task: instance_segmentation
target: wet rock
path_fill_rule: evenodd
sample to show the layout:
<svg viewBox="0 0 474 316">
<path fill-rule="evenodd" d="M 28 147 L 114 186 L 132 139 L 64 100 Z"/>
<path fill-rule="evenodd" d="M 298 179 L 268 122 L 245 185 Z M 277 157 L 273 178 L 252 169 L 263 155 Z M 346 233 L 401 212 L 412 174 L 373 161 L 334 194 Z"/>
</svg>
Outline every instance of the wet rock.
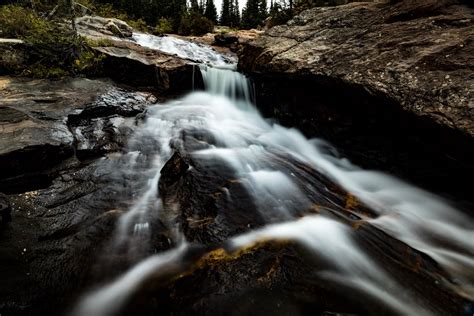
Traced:
<svg viewBox="0 0 474 316">
<path fill-rule="evenodd" d="M 193 248 L 190 255 L 185 254 L 183 259 L 176 260 L 163 267 L 142 283 L 127 301 L 119 315 L 164 313 L 169 314 L 179 313 L 194 314 L 208 313 L 238 315 L 266 315 L 271 314 L 282 315 L 398 315 L 381 302 L 367 295 L 353 291 L 350 287 L 321 275 L 336 268 L 314 253 L 307 252 L 305 248 L 293 242 L 264 241 L 235 253 L 219 247 L 202 248 L 197 252 Z M 406 293 L 432 301 L 431 307 L 434 314 L 456 314 L 467 301 L 433 283 L 427 283 L 425 278 L 432 278 L 426 271 L 415 272 L 403 263 L 395 263 L 380 250 L 374 252 L 374 258 L 386 261 L 392 273 L 396 274 Z M 438 303 L 437 298 L 449 303 Z"/>
<path fill-rule="evenodd" d="M 119 149 L 123 146 L 126 137 L 134 127 L 134 116 L 143 111 L 146 105 L 156 100 L 148 93 L 133 92 L 116 87 L 111 82 L 85 79 L 67 79 L 61 82 L 57 81 L 24 79 L 17 78 L 1 77 L 0 82 L 2 89 L 0 93 L 0 171 L 2 175 L 0 182 L 0 191 L 7 192 L 32 189 L 46 184 L 57 175 L 58 171 L 79 164 L 74 153 L 96 156 Z"/>
<path fill-rule="evenodd" d="M 4 315 L 37 315 L 41 314 L 60 315 L 65 314 L 73 296 L 91 276 L 95 260 L 101 254 L 113 229 L 118 213 L 113 211 L 118 199 L 116 195 L 110 194 L 105 188 L 108 181 L 107 174 L 101 171 L 107 168 L 104 160 L 95 162 L 85 167 L 74 167 L 60 172 L 48 188 L 16 194 L 8 195 L 14 220 L 0 230 L 0 254 L 2 258 L 0 265 L 2 280 L 0 287 L 0 312 Z M 50 297 L 55 297 L 54 309 L 50 303 Z"/>
<path fill-rule="evenodd" d="M 184 175 L 189 168 L 189 166 L 183 159 L 178 151 L 176 151 L 163 167 L 160 172 L 162 176 L 161 181 L 162 186 L 164 186 L 175 183 L 177 181 Z"/>
<path fill-rule="evenodd" d="M 110 152 L 119 151 L 126 144 L 127 136 L 132 134 L 134 127 L 134 119 L 127 119 L 117 115 L 101 118 L 92 118 L 82 125 L 72 127 L 74 135 L 75 135 L 77 154 L 79 158 L 92 157 Z"/>
<path fill-rule="evenodd" d="M 156 50 L 145 48 L 132 42 L 115 42 L 114 46 L 104 47 L 96 47 L 95 49 L 106 56 L 103 62 L 103 75 L 124 83 L 135 86 L 146 87 L 150 87 L 164 93 L 176 93 L 184 91 L 190 91 L 193 87 L 193 81 L 194 67 L 190 61 L 166 54 Z M 195 76 L 197 85 L 199 82 L 199 76 Z"/>
<path fill-rule="evenodd" d="M 190 255 L 186 254 L 156 271 L 140 284 L 120 311 L 121 315 L 134 314 L 175 313 L 194 314 L 209 313 L 238 315 L 255 313 L 285 315 L 318 315 L 345 314 L 367 315 L 396 314 L 380 300 L 354 290 L 352 286 L 324 276 L 337 269 L 337 264 L 331 263 L 319 251 L 309 251 L 301 244 L 286 240 L 269 240 L 264 237 L 242 249 L 235 249 L 230 240 L 237 235 L 244 234 L 269 222 L 278 223 L 289 219 L 282 214 L 272 214 L 271 203 L 258 204 L 252 194 L 265 194 L 261 191 L 251 192 L 246 185 L 251 179 L 241 177 L 218 156 L 203 156 L 202 150 L 223 146 L 204 129 L 184 130 L 178 139 L 172 140 L 172 147 L 180 151 L 172 156 L 163 169 L 158 191 L 163 200 L 164 213 L 176 212 L 176 220 L 187 241 L 193 244 Z M 329 217 L 348 227 L 355 244 L 397 281 L 410 298 L 415 297 L 434 314 L 456 314 L 467 302 L 462 293 L 456 291 L 456 282 L 429 256 L 392 237 L 370 223 L 377 214 L 314 168 L 280 152 L 268 150 L 266 159 L 259 167 L 263 169 L 278 170 L 290 178 L 305 193 L 292 205 L 291 214 L 296 217 L 313 216 Z M 346 264 L 346 257 L 337 255 L 337 259 Z M 196 249 L 195 244 L 204 246 Z M 315 249 L 320 249 L 316 242 Z"/>
<path fill-rule="evenodd" d="M 208 245 L 257 228 L 269 222 L 279 222 L 288 220 L 290 216 L 300 217 L 308 213 L 325 211 L 335 208 L 349 217 L 358 218 L 357 214 L 351 211 L 346 212 L 344 207 L 347 193 L 326 177 L 289 156 L 283 156 L 276 152 L 269 155 L 266 168 L 270 170 L 282 170 L 281 179 L 289 178 L 296 182 L 297 186 L 305 192 L 304 196 L 293 197 L 297 202 L 284 206 L 289 209 L 283 212 L 278 209 L 284 201 L 275 201 L 270 198 L 266 203 L 256 204 L 254 194 L 261 194 L 265 197 L 265 192 L 257 190 L 251 178 L 240 178 L 238 173 L 225 160 L 200 154 L 204 150 L 221 146 L 212 134 L 204 129 L 196 128 L 182 131 L 179 139 L 174 139 L 171 146 L 177 150 L 162 169 L 159 184 L 159 193 L 167 213 L 175 213 L 178 208 L 178 221 L 188 241 L 199 242 Z M 370 210 L 365 210 L 363 214 L 370 214 Z"/>
<path fill-rule="evenodd" d="M 104 93 L 98 96 L 96 100 L 82 109 L 77 110 L 68 115 L 68 125 L 75 138 L 76 153 L 80 159 L 87 157 L 96 156 L 111 152 L 120 150 L 125 144 L 128 136 L 131 135 L 136 125 L 136 116 L 144 112 L 147 105 L 157 100 L 151 94 L 127 91 L 126 90 L 114 87 Z"/>
<path fill-rule="evenodd" d="M 38 119 L 33 115 L 25 111 L 25 109 L 19 110 L 13 107 L 8 107 L 4 106 L 0 108 L 1 121 L 0 125 L 2 132 L 0 135 L 0 171 L 2 174 L 2 188 L 6 189 L 9 185 L 13 185 L 18 181 L 18 177 L 23 177 L 29 174 L 33 177 L 35 172 L 43 172 L 56 165 L 65 159 L 73 155 L 73 136 L 65 123 L 58 121 L 47 121 Z"/>
<path fill-rule="evenodd" d="M 205 131 L 193 130 L 182 134 L 182 139 L 179 143 L 179 153 L 175 153 L 172 158 L 168 161 L 163 169 L 159 184 L 159 192 L 167 213 L 175 213 L 175 204 L 179 205 L 178 223 L 182 228 L 187 240 L 208 244 L 225 240 L 229 237 L 248 230 L 252 227 L 263 225 L 263 218 L 256 212 L 248 212 L 249 209 L 256 209 L 250 195 L 239 181 L 231 181 L 236 179 L 234 172 L 225 162 L 218 160 L 200 159 L 192 154 L 192 150 L 205 147 L 214 142 Z"/>
</svg>

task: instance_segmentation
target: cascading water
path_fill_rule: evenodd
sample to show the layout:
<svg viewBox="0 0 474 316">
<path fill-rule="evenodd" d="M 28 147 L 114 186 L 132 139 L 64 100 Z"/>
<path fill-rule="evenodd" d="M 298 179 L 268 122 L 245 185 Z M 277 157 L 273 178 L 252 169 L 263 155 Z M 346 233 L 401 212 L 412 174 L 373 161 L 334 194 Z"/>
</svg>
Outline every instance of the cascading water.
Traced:
<svg viewBox="0 0 474 316">
<path fill-rule="evenodd" d="M 226 56 L 217 53 L 211 48 L 205 45 L 191 42 L 170 36 L 157 36 L 141 33 L 133 33 L 133 40 L 140 45 L 149 48 L 158 50 L 168 54 L 175 55 L 181 58 L 191 60 L 201 64 L 208 64 L 219 67 L 235 68 L 236 59 L 231 56 Z"/>
<path fill-rule="evenodd" d="M 251 102 L 251 90 L 245 77 L 237 72 L 201 64 L 200 68 L 206 87 L 206 92 L 194 92 L 180 99 L 151 107 L 148 111 L 146 120 L 130 140 L 127 152 L 121 158 L 127 167 L 116 173 L 117 177 L 137 182 L 132 204 L 119 220 L 114 242 L 115 247 L 133 250 L 150 235 L 156 216 L 164 216 L 175 233 L 170 242 L 175 248 L 163 253 L 150 256 L 111 283 L 85 296 L 75 311 L 76 315 L 110 315 L 118 312 L 123 304 L 146 279 L 160 271 L 176 269 L 185 251 L 189 246 L 171 214 L 163 214 L 162 202 L 157 194 L 160 171 L 171 156 L 183 131 L 203 128 L 216 139 L 215 143 L 190 151 L 196 159 L 216 159 L 224 162 L 235 174 L 253 199 L 256 209 L 267 224 L 263 227 L 231 238 L 227 241 L 235 249 L 241 249 L 264 239 L 295 240 L 316 255 L 331 263 L 332 269 L 319 272 L 319 277 L 360 293 L 378 301 L 396 314 L 411 315 L 429 315 L 434 313 L 426 303 L 404 294 L 402 287 L 381 262 L 374 259 L 356 242 L 354 230 L 331 216 L 315 215 L 300 216 L 300 210 L 311 208 L 314 203 L 313 196 L 318 193 L 312 185 L 301 186 L 298 177 L 311 177 L 311 173 L 295 174 L 290 167 L 284 167 L 274 162 L 285 158 L 308 166 L 327 176 L 368 206 L 376 213 L 372 216 L 358 214 L 363 222 L 372 225 L 435 259 L 456 281 L 452 287 L 470 299 L 474 299 L 474 221 L 436 196 L 382 173 L 362 170 L 345 159 L 329 154 L 334 151 L 322 140 L 307 140 L 299 131 L 272 124 L 262 118 Z M 236 204 L 232 195 L 227 192 L 229 200 Z M 210 60 L 220 60 L 218 55 Z"/>
</svg>

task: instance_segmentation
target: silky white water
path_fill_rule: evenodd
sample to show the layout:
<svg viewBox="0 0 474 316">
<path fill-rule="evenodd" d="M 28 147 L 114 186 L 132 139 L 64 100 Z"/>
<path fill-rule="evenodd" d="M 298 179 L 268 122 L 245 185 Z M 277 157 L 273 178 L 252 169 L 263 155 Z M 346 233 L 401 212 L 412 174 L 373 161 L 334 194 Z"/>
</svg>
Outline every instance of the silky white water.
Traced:
<svg viewBox="0 0 474 316">
<path fill-rule="evenodd" d="M 118 177 L 138 177 L 146 180 L 137 185 L 133 203 L 119 220 L 114 241 L 117 247 L 125 245 L 133 250 L 135 237 L 139 236 L 141 243 L 150 229 L 154 212 L 164 212 L 157 191 L 161 168 L 174 152 L 170 145 L 178 140 L 182 131 L 197 128 L 204 129 L 213 135 L 218 144 L 191 153 L 200 159 L 220 159 L 233 169 L 254 200 L 257 209 L 248 211 L 260 212 L 268 224 L 264 227 L 229 239 L 235 249 L 246 247 L 262 239 L 291 239 L 302 244 L 309 251 L 331 263 L 332 269 L 317 272 L 322 280 L 330 280 L 379 301 L 395 313 L 405 315 L 431 315 L 430 308 L 405 292 L 395 278 L 365 252 L 355 241 L 353 229 L 331 218 L 321 215 L 314 215 L 298 218 L 297 212 L 311 207 L 311 194 L 297 185 L 293 174 L 287 174 L 270 163 L 278 157 L 286 156 L 308 165 L 328 176 L 375 211 L 378 217 L 363 219 L 414 248 L 434 258 L 455 280 L 466 297 L 474 298 L 474 221 L 442 199 L 384 173 L 362 170 L 345 159 L 328 154 L 328 144 L 318 139 L 308 140 L 296 129 L 289 129 L 265 120 L 252 105 L 249 83 L 243 75 L 233 71 L 200 66 L 206 88 L 206 92 L 194 92 L 174 101 L 149 107 L 145 121 L 129 141 L 128 150 L 121 158 L 126 161 L 127 168 L 118 172 Z M 179 264 L 181 256 L 188 246 L 177 226 L 174 240 L 179 246 L 174 250 L 149 257 L 112 282 L 84 297 L 76 309 L 76 315 L 110 315 L 120 310 L 120 306 L 148 277 L 161 271 L 166 266 Z M 234 197 L 227 191 L 229 201 Z M 171 219 L 168 225 L 175 225 Z"/>
<path fill-rule="evenodd" d="M 212 48 L 206 45 L 183 40 L 172 36 L 155 36 L 150 34 L 138 33 L 133 33 L 133 40 L 138 44 L 145 47 L 158 50 L 181 58 L 191 60 L 198 63 L 211 65 L 215 67 L 228 68 L 235 68 L 236 57 L 219 54 Z"/>
</svg>

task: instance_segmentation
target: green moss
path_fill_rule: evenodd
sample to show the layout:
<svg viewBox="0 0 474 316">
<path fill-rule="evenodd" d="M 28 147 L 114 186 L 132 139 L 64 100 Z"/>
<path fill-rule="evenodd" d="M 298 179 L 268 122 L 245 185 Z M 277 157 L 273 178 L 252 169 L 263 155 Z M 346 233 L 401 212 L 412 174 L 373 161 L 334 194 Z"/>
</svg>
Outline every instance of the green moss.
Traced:
<svg viewBox="0 0 474 316">
<path fill-rule="evenodd" d="M 89 46 L 92 47 L 105 47 L 114 46 L 113 41 L 104 38 L 98 39 L 84 38 L 85 43 Z"/>
<path fill-rule="evenodd" d="M 78 73 L 90 75 L 101 75 L 103 65 L 103 61 L 106 57 L 105 55 L 92 50 L 87 50 L 82 53 L 79 58 L 75 60 L 74 67 L 75 72 Z"/>
</svg>

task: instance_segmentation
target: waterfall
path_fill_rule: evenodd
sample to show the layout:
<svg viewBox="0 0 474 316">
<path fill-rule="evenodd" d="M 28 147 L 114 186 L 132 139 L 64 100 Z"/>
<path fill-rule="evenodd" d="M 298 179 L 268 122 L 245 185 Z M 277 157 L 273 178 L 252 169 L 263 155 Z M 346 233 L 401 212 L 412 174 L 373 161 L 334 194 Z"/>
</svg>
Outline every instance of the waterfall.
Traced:
<svg viewBox="0 0 474 316">
<path fill-rule="evenodd" d="M 245 105 L 251 105 L 252 101 L 250 83 L 246 77 L 240 73 L 235 71 L 230 71 L 231 69 L 212 67 L 201 63 L 199 66 L 203 78 L 206 91 L 212 94 L 226 96 L 234 100 L 243 100 Z"/>
<path fill-rule="evenodd" d="M 411 297 L 404 296 L 402 287 L 383 265 L 370 257 L 355 241 L 354 231 L 333 218 L 322 215 L 313 215 L 299 218 L 297 211 L 311 207 L 312 187 L 302 189 L 294 180 L 295 175 L 278 168 L 272 161 L 283 156 L 308 165 L 324 174 L 377 212 L 374 218 L 366 216 L 362 219 L 398 239 L 432 257 L 457 280 L 466 296 L 474 298 L 474 243 L 473 220 L 440 198 L 395 178 L 379 172 L 362 170 L 344 158 L 339 158 L 327 153 L 328 144 L 321 140 L 309 140 L 297 130 L 270 123 L 261 116 L 253 105 L 250 85 L 246 77 L 232 70 L 199 65 L 207 91 L 191 93 L 177 100 L 151 107 L 148 111 L 146 120 L 131 138 L 126 152 L 122 157 L 126 167 L 117 171 L 117 178 L 144 179 L 141 184 L 133 185 L 136 195 L 132 204 L 119 220 L 115 242 L 120 245 L 126 243 L 133 249 L 134 236 L 139 235 L 142 243 L 144 234 L 151 229 L 153 217 L 162 212 L 161 202 L 157 196 L 160 170 L 174 152 L 170 145 L 187 129 L 204 128 L 212 134 L 220 145 L 196 150 L 192 154 L 201 159 L 220 159 L 231 168 L 253 198 L 257 209 L 268 224 L 262 228 L 229 239 L 235 249 L 240 249 L 264 239 L 295 240 L 314 253 L 333 263 L 334 269 L 320 272 L 320 277 L 340 284 L 379 301 L 396 314 L 413 315 L 431 315 L 429 307 Z M 167 265 L 179 265 L 183 253 L 188 247 L 183 235 L 176 226 L 175 238 L 176 249 L 149 257 L 112 282 L 83 297 L 76 310 L 76 315 L 109 315 L 119 311 L 121 306 L 145 280 Z M 172 219 L 167 225 L 173 226 Z"/>
</svg>

